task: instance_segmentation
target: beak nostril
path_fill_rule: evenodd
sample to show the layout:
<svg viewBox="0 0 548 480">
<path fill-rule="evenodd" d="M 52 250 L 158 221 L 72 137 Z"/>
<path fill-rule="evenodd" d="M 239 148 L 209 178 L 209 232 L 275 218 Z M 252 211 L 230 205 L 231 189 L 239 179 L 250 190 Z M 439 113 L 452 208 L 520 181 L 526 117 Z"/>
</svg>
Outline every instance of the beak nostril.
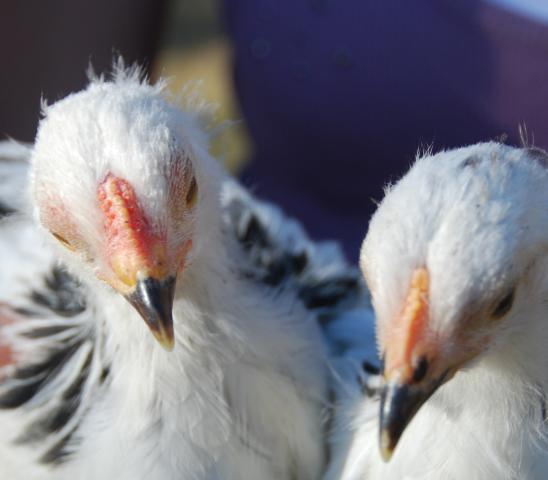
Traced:
<svg viewBox="0 0 548 480">
<path fill-rule="evenodd" d="M 426 356 L 421 356 L 414 370 L 413 377 L 412 379 L 413 383 L 418 383 L 424 379 L 426 375 L 428 368 L 429 364 L 427 359 Z"/>
</svg>

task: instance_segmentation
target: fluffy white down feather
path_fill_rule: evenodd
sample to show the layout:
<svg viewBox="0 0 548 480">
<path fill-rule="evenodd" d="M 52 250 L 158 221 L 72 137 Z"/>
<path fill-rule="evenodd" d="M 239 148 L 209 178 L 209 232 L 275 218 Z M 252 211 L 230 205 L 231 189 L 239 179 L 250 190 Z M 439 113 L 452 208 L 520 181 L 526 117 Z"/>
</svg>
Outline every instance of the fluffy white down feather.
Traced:
<svg viewBox="0 0 548 480">
<path fill-rule="evenodd" d="M 142 83 L 135 72 L 119 70 L 111 81 L 93 79 L 87 89 L 46 108 L 32 156 L 32 182 L 39 198 L 44 185 L 54 185 L 91 245 L 101 242 L 94 191 L 108 170 L 131 182 L 150 218 L 163 218 L 161 166 L 177 148 L 190 157 L 200 187 L 191 260 L 177 284 L 174 306 L 175 349 L 167 353 L 154 341 L 141 318 L 125 300 L 95 277 L 94 270 L 80 257 L 60 247 L 31 214 L 29 204 L 38 200 L 27 201 L 27 165 L 0 163 L 0 200 L 19 211 L 0 222 L 0 303 L 21 309 L 23 320 L 2 326 L 1 335 L 18 353 L 18 365 L 5 367 L 6 380 L 0 386 L 0 396 L 30 380 L 8 380 L 14 369 L 48 356 L 52 347 L 62 348 L 68 337 L 77 339 L 77 350 L 28 401 L 17 408 L 1 410 L 0 467 L 3 478 L 16 479 L 239 479 L 317 479 L 324 468 L 328 362 L 316 311 L 306 307 L 298 295 L 295 279 L 272 288 L 252 275 L 261 271 L 238 242 L 238 227 L 229 213 L 238 202 L 258 219 L 283 250 L 305 254 L 308 263 L 302 275 L 324 280 L 350 271 L 334 244 L 312 244 L 299 226 L 269 205 L 258 203 L 229 178 L 207 153 L 207 138 L 200 127 L 196 115 L 172 106 L 163 87 Z M 87 307 L 66 319 L 39 305 L 26 317 L 30 293 L 44 288 L 44 279 L 59 262 L 82 283 L 77 287 Z M 47 424 L 40 442 L 20 441 L 31 426 L 63 402 L 62 395 L 86 368 L 76 412 L 56 430 Z M 38 461 L 60 441 L 69 439 L 56 461 Z M 25 156 L 24 147 L 2 146 L 1 157 Z M 31 338 L 44 325 L 51 329 L 43 340 Z M 14 178 L 5 183 L 2 167 Z M 61 325 L 60 333 L 49 334 Z"/>
<path fill-rule="evenodd" d="M 488 344 L 430 397 L 407 426 L 389 462 L 383 462 L 379 450 L 379 399 L 364 398 L 360 384 L 350 382 L 340 392 L 332 442 L 335 453 L 326 480 L 440 480 L 539 480 L 548 478 L 548 454 L 546 418 L 546 400 L 548 382 L 548 154 L 535 148 L 514 148 L 496 143 L 484 143 L 419 158 L 409 172 L 394 186 L 388 188 L 384 199 L 372 220 L 361 252 L 361 265 L 368 281 L 377 318 L 378 333 L 386 332 L 402 307 L 411 273 L 417 267 L 426 267 L 430 274 L 428 321 L 442 339 L 447 332 L 446 355 L 454 347 L 463 347 L 460 339 L 450 334 L 471 316 L 476 320 L 463 328 L 473 336 L 487 333 Z M 490 317 L 493 307 L 511 286 L 515 291 L 513 304 L 505 315 Z"/>
</svg>

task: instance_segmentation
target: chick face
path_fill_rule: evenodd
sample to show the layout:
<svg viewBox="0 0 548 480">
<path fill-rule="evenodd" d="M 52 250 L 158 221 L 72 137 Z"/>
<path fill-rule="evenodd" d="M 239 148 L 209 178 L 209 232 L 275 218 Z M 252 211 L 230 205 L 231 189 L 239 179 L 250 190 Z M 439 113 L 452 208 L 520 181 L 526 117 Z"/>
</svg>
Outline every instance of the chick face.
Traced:
<svg viewBox="0 0 548 480">
<path fill-rule="evenodd" d="M 545 228 L 547 224 L 546 167 L 526 149 L 517 149 L 494 143 L 487 143 L 421 158 L 403 179 L 388 191 L 372 221 L 361 252 L 361 266 L 371 291 L 377 316 L 377 334 L 379 350 L 383 358 L 384 385 L 380 415 L 380 445 L 383 458 L 389 459 L 400 437 L 415 414 L 434 392 L 473 360 L 509 341 L 513 332 L 526 327 L 522 313 L 529 296 L 524 295 L 524 280 L 531 268 L 546 252 Z M 542 297 L 542 286 L 538 286 L 538 298 Z"/>
<path fill-rule="evenodd" d="M 176 281 L 191 259 L 195 238 L 200 194 L 195 165 L 197 161 L 191 140 L 193 135 L 191 122 L 177 109 L 164 99 L 159 88 L 126 78 L 115 82 L 95 82 L 83 91 L 72 95 L 47 108 L 40 126 L 32 158 L 32 191 L 37 215 L 41 224 L 65 250 L 64 258 L 82 271 L 89 272 L 125 297 L 141 315 L 158 341 L 168 350 L 173 348 L 173 331 L 172 308 Z"/>
</svg>

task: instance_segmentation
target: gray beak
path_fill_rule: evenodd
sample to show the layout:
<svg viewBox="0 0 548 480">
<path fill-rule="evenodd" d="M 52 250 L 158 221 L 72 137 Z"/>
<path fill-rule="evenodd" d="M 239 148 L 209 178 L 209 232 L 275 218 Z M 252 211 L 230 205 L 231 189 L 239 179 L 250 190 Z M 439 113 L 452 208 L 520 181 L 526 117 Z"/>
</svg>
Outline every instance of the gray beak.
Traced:
<svg viewBox="0 0 548 480">
<path fill-rule="evenodd" d="M 424 382 L 420 384 L 401 384 L 397 382 L 388 382 L 383 388 L 381 395 L 379 426 L 379 444 L 381 455 L 385 461 L 389 461 L 404 431 L 420 408 L 442 384 L 450 378 L 449 371 L 446 371 L 440 378 Z"/>
<path fill-rule="evenodd" d="M 163 280 L 159 280 L 151 277 L 146 278 L 138 281 L 134 291 L 125 297 L 129 302 L 139 313 L 145 321 L 153 335 L 163 348 L 172 352 L 174 345 L 173 318 L 172 313 L 176 278 L 172 276 Z"/>
</svg>

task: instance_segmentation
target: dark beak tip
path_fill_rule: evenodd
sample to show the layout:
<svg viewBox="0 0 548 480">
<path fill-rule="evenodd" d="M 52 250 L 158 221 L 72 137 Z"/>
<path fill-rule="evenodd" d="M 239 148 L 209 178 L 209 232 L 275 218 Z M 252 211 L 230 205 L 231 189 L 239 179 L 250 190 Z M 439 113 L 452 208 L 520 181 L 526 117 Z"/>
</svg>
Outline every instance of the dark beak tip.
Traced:
<svg viewBox="0 0 548 480">
<path fill-rule="evenodd" d="M 161 337 L 157 335 L 155 335 L 155 337 L 158 342 L 164 350 L 168 352 L 172 352 L 174 349 L 174 337 L 172 332 L 169 336 L 169 334 Z"/>
<path fill-rule="evenodd" d="M 381 394 L 379 421 L 379 446 L 382 457 L 385 462 L 390 460 L 395 449 L 399 442 L 401 437 L 416 414 L 432 395 L 450 377 L 445 373 L 438 378 L 423 382 L 420 385 L 394 382 L 385 384 Z"/>
<path fill-rule="evenodd" d="M 391 460 L 394 450 L 389 444 L 390 442 L 388 438 L 382 438 L 382 436 L 381 435 L 380 444 L 380 452 L 382 460 L 386 463 L 387 463 Z"/>
<path fill-rule="evenodd" d="M 418 395 L 407 385 L 400 385 L 388 384 L 383 388 L 381 398 L 379 424 L 379 445 L 381 456 L 386 463 L 391 459 L 395 449 L 403 433 L 414 416 L 422 404 L 422 398 Z"/>
<path fill-rule="evenodd" d="M 130 304 L 134 307 L 144 320 L 155 338 L 166 351 L 172 351 L 174 347 L 174 338 L 172 313 L 176 280 L 175 277 L 170 277 L 160 280 L 149 277 L 138 281 L 134 291 L 126 297 Z"/>
</svg>

